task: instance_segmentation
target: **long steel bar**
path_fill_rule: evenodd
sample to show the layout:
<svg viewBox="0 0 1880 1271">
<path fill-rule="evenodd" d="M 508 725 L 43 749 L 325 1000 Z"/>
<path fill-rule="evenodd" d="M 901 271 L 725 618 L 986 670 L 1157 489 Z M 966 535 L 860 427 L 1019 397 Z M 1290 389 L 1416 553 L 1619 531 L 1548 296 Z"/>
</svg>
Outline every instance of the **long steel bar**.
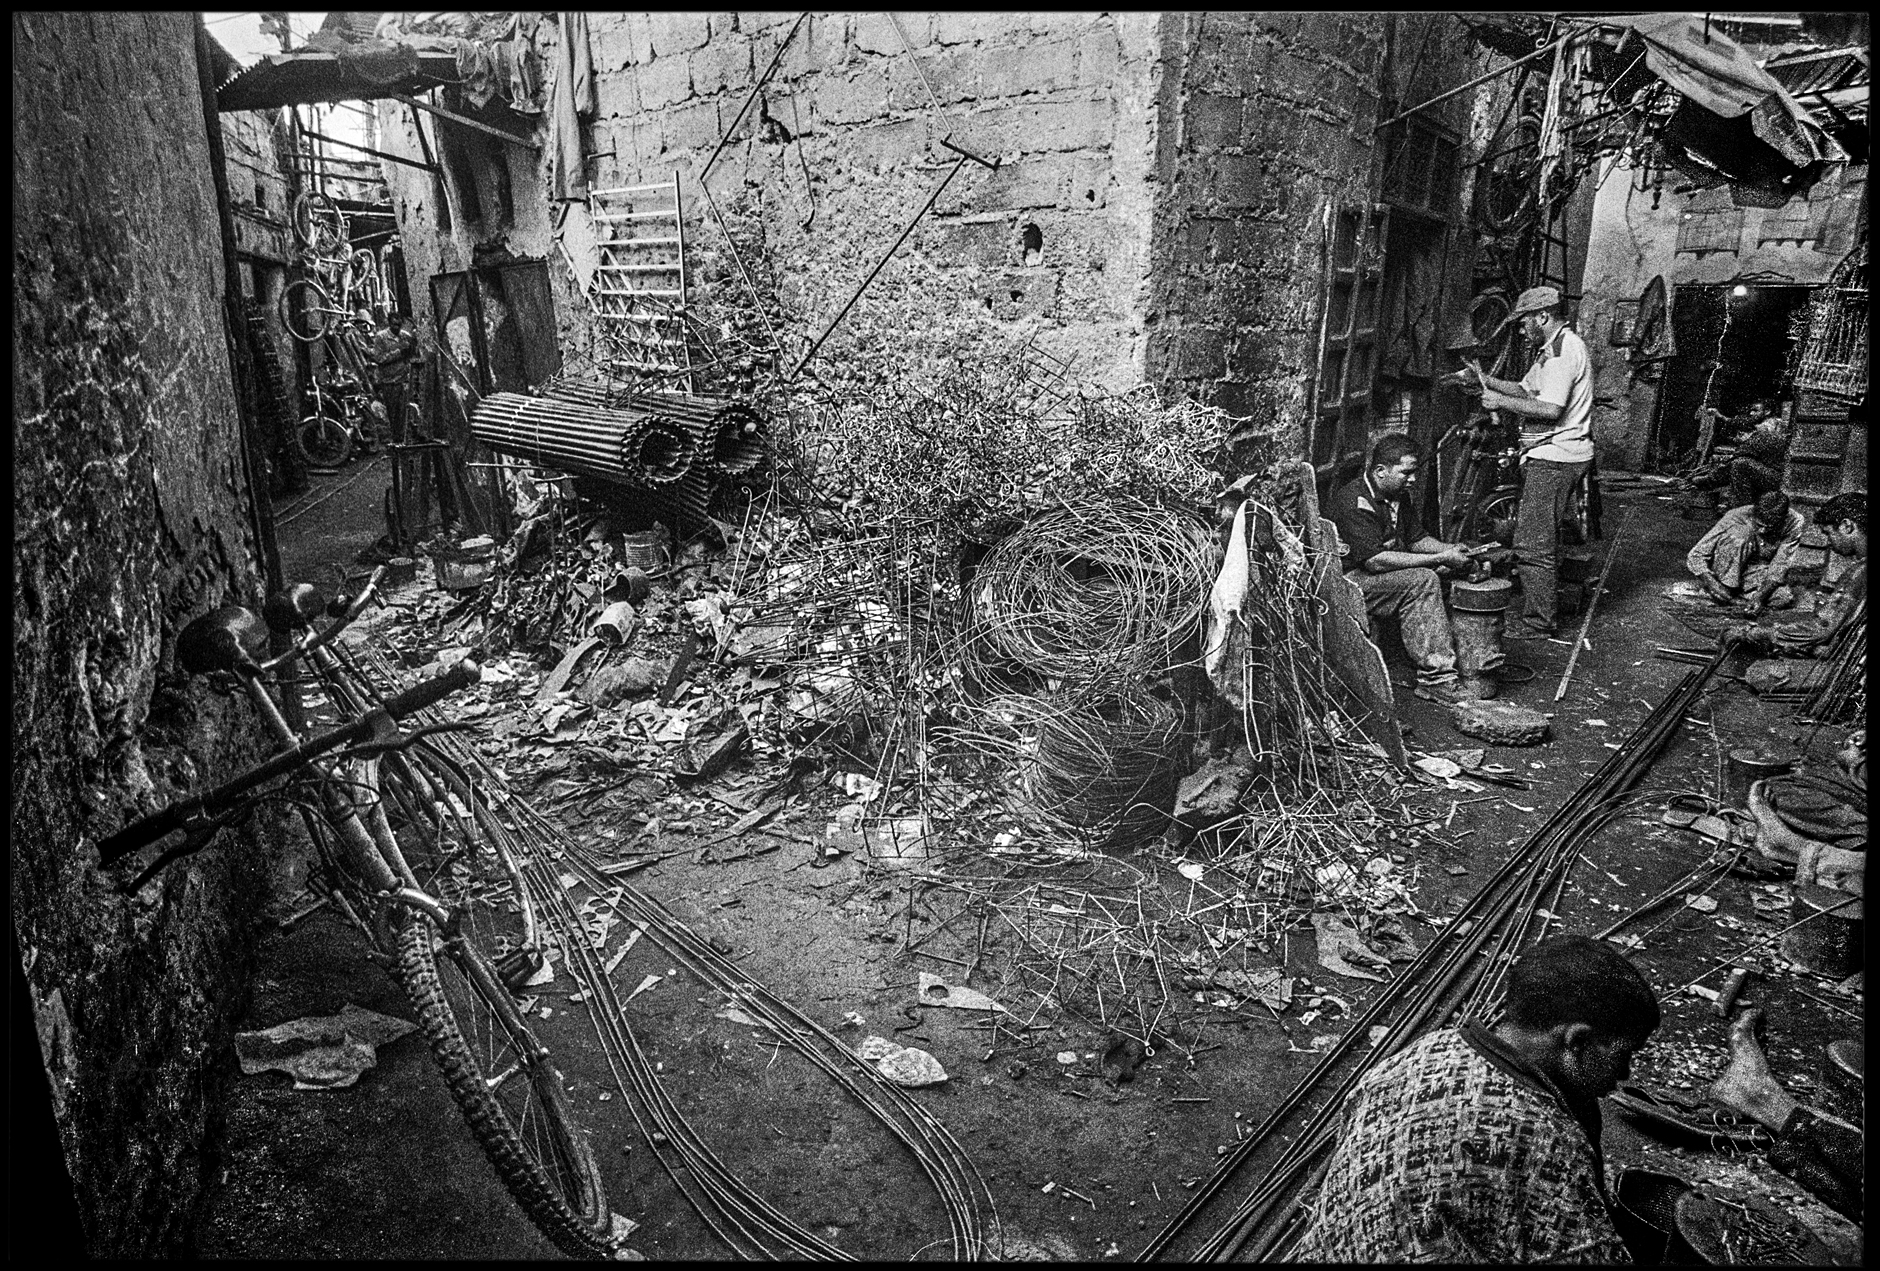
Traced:
<svg viewBox="0 0 1880 1271">
<path fill-rule="evenodd" d="M 1615 534 L 1592 594 L 1587 601 L 1585 614 L 1564 671 L 1553 698 L 1557 703 L 1564 697 L 1592 622 L 1595 612 L 1620 546 L 1635 509 L 1628 509 L 1627 515 Z"/>
<path fill-rule="evenodd" d="M 390 98 L 415 109 L 425 111 L 458 124 L 521 147 L 537 151 L 541 150 L 540 144 L 444 108 L 427 103 L 405 94 L 387 94 Z"/>
</svg>

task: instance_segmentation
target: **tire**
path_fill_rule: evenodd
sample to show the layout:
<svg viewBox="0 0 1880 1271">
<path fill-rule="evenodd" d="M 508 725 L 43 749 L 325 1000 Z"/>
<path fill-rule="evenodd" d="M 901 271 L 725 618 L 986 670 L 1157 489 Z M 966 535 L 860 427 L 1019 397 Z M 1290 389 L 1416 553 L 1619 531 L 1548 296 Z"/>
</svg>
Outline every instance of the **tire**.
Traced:
<svg viewBox="0 0 1880 1271">
<path fill-rule="evenodd" d="M 353 435 L 341 423 L 327 415 L 312 415 L 303 420 L 294 433 L 295 449 L 309 468 L 336 468 L 346 463 L 353 454 Z"/>
<path fill-rule="evenodd" d="M 1514 531 L 1518 512 L 1519 492 L 1510 490 L 1492 494 L 1478 505 L 1474 524 L 1477 533 L 1491 535 L 1506 546 L 1512 547 Z"/>
<path fill-rule="evenodd" d="M 336 307 L 329 294 L 319 283 L 309 279 L 302 279 L 289 285 L 284 289 L 279 302 L 281 320 L 291 336 L 304 343 L 317 342 L 330 328 Z"/>
<path fill-rule="evenodd" d="M 320 255 L 332 255 L 344 244 L 340 229 L 342 214 L 334 201 L 323 193 L 307 192 L 297 197 L 291 210 L 290 225 L 294 237 L 300 246 Z"/>
<path fill-rule="evenodd" d="M 489 992 L 506 994 L 487 959 L 471 944 L 441 942 L 429 920 L 413 915 L 401 937 L 401 976 L 437 1063 L 475 1139 L 524 1213 L 562 1251 L 574 1257 L 600 1257 L 608 1247 L 611 1218 L 593 1154 L 569 1107 L 560 1076 L 529 1032 L 512 1033 L 489 1000 Z M 493 1088 L 485 1074 L 492 1071 L 508 1075 Z M 523 1054 L 538 1056 L 523 1063 Z"/>
</svg>

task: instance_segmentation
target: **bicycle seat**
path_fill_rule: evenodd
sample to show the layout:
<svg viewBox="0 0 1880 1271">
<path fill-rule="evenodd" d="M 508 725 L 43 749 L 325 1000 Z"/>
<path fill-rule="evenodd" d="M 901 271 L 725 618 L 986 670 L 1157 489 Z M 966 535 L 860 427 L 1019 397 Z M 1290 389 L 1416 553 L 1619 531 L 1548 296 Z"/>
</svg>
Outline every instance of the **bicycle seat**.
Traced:
<svg viewBox="0 0 1880 1271">
<path fill-rule="evenodd" d="M 216 671 L 232 671 L 245 663 L 253 662 L 266 652 L 268 631 L 262 620 L 249 609 L 238 606 L 226 606 L 194 619 L 181 630 L 176 639 L 176 660 L 191 675 L 201 675 Z"/>
<path fill-rule="evenodd" d="M 280 635 L 288 635 L 311 622 L 324 611 L 325 601 L 318 589 L 308 583 L 298 583 L 270 596 L 264 605 L 263 616 L 269 629 Z"/>
</svg>

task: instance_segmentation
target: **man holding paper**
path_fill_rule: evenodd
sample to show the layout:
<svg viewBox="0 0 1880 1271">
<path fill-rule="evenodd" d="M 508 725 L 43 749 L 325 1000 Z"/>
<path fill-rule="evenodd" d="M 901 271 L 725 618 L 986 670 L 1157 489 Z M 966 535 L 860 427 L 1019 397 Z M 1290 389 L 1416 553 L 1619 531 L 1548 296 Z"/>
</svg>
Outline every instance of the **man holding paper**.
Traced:
<svg viewBox="0 0 1880 1271">
<path fill-rule="evenodd" d="M 1534 287 L 1522 293 L 1511 314 L 1537 352 L 1532 366 L 1518 383 L 1483 374 L 1478 363 L 1469 363 L 1483 387 L 1482 406 L 1520 417 L 1523 481 L 1514 545 L 1525 606 L 1519 622 L 1510 624 L 1510 637 L 1550 637 L 1556 628 L 1559 527 L 1574 485 L 1589 471 L 1594 455 L 1590 428 L 1594 382 L 1584 341 L 1565 324 L 1565 305 L 1556 287 Z"/>
</svg>

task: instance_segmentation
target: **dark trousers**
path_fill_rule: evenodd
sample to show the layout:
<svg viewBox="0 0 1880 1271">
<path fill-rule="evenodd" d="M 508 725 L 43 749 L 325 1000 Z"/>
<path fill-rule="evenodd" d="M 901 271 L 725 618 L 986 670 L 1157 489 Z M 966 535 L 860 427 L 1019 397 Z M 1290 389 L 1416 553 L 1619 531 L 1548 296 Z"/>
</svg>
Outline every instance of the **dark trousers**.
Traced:
<svg viewBox="0 0 1880 1271">
<path fill-rule="evenodd" d="M 1590 461 L 1573 464 L 1532 458 L 1523 465 L 1523 485 L 1518 512 L 1514 544 L 1518 572 L 1524 595 L 1523 621 L 1531 627 L 1552 630 L 1557 622 L 1557 569 L 1559 550 L 1559 524 L 1565 513 L 1573 485 L 1590 469 Z"/>
<path fill-rule="evenodd" d="M 1768 1156 L 1769 1164 L 1802 1185 L 1842 1216 L 1859 1221 L 1863 1198 L 1863 1134 L 1852 1126 L 1826 1118 L 1805 1108 L 1797 1108 L 1790 1116 Z"/>
</svg>

